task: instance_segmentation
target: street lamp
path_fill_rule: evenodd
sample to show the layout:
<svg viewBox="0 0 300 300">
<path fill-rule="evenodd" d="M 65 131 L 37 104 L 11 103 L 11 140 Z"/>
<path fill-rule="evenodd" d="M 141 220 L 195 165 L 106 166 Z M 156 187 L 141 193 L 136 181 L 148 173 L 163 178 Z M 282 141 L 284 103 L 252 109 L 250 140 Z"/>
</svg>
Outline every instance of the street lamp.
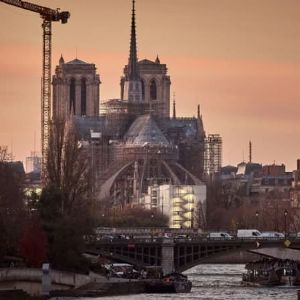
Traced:
<svg viewBox="0 0 300 300">
<path fill-rule="evenodd" d="M 258 220 L 259 216 L 259 212 L 257 210 L 255 214 L 256 220 L 256 228 L 259 229 L 258 226 L 259 228 L 258 224 L 259 226 L 259 221 L 258 223 L 259 219 Z"/>
<path fill-rule="evenodd" d="M 287 217 L 288 213 L 287 209 L 285 209 L 284 214 L 284 229 L 285 239 L 287 235 L 287 227 L 286 229 L 287 225 Z"/>
</svg>

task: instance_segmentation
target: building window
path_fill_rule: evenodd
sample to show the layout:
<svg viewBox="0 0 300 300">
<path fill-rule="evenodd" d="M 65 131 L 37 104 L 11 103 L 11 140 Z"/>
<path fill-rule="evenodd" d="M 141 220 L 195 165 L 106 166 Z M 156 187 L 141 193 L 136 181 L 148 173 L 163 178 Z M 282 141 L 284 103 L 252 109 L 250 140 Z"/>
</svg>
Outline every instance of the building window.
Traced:
<svg viewBox="0 0 300 300">
<path fill-rule="evenodd" d="M 157 88 L 156 83 L 154 79 L 152 79 L 150 83 L 150 99 L 152 100 L 156 100 L 157 98 Z"/>
<path fill-rule="evenodd" d="M 144 82 L 145 81 L 141 80 L 142 95 L 142 100 L 146 99 L 145 98 L 145 87 Z"/>
<path fill-rule="evenodd" d="M 84 78 L 82 78 L 81 83 L 81 115 L 86 115 L 86 79 Z"/>
<path fill-rule="evenodd" d="M 70 106 L 70 113 L 73 113 L 75 115 L 76 108 L 75 104 L 76 106 L 75 99 L 75 80 L 76 79 L 72 78 L 70 84 L 70 104 L 69 102 Z"/>
</svg>

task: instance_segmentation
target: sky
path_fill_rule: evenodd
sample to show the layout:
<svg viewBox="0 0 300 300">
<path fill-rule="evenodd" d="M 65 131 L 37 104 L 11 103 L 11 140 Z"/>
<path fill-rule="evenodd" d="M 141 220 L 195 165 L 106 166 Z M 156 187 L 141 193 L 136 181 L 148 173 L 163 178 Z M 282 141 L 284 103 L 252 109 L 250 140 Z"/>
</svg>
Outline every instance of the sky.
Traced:
<svg viewBox="0 0 300 300">
<path fill-rule="evenodd" d="M 192 117 L 197 115 L 197 105 L 200 104 L 206 134 L 220 134 L 223 139 L 223 165 L 234 165 L 248 158 L 248 142 L 252 141 L 252 161 L 264 164 L 285 164 L 290 171 L 296 168 L 296 161 L 300 156 L 300 128 L 299 124 L 300 106 L 300 0 L 136 0 L 137 45 L 139 59 L 147 58 L 153 61 L 158 54 L 161 62 L 167 65 L 171 80 L 171 95 L 175 95 L 178 116 Z M 7 145 L 13 152 L 15 159 L 24 161 L 31 151 L 40 149 L 40 88 L 42 61 L 42 37 L 41 20 L 38 14 L 0 3 L 0 145 Z M 52 74 L 61 54 L 67 62 L 76 57 L 90 63 L 95 63 L 102 82 L 100 89 L 100 101 L 120 96 L 120 79 L 124 65 L 128 62 L 131 11 L 131 0 L 29 0 L 37 4 L 70 11 L 71 15 L 68 24 L 53 23 L 52 58 Z"/>
</svg>

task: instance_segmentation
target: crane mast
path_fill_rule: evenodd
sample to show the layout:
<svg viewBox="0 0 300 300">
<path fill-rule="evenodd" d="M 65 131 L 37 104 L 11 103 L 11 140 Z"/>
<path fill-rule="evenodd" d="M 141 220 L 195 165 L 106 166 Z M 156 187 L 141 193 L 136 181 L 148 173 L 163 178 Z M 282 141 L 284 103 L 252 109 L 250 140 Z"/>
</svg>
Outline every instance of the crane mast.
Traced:
<svg viewBox="0 0 300 300">
<path fill-rule="evenodd" d="M 41 95 L 41 139 L 42 161 L 42 178 L 45 182 L 46 173 L 45 166 L 46 168 L 47 155 L 50 130 L 51 108 L 51 54 L 52 46 L 51 42 L 52 32 L 52 21 L 59 21 L 63 24 L 67 23 L 70 14 L 68 11 L 64 11 L 60 12 L 59 9 L 53 9 L 37 5 L 29 2 L 18 0 L 0 0 L 2 2 L 14 6 L 37 13 L 39 13 L 43 21 L 42 23 L 43 33 L 43 57 L 42 72 Z"/>
</svg>

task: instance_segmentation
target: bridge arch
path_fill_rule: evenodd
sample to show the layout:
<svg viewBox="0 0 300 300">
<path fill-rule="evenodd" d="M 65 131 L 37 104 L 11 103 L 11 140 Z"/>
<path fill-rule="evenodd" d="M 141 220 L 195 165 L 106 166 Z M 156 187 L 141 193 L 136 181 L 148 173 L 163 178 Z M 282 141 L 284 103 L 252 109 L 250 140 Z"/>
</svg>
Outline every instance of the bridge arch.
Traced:
<svg viewBox="0 0 300 300">
<path fill-rule="evenodd" d="M 231 263 L 245 263 L 253 259 L 256 256 L 248 254 L 241 258 L 241 253 L 246 253 L 248 250 L 257 248 L 258 244 L 253 240 L 222 240 L 216 241 L 201 239 L 178 241 L 172 239 L 156 238 L 151 239 L 142 239 L 102 241 L 87 245 L 87 249 L 91 250 L 95 253 L 101 254 L 116 260 L 130 263 L 141 267 L 151 265 L 162 266 L 163 268 L 170 268 L 174 271 L 182 272 L 202 263 L 212 263 L 223 256 L 228 254 L 232 257 L 226 262 Z M 285 247 L 282 240 L 260 240 L 259 242 L 262 247 Z M 294 246 L 300 245 L 300 241 L 294 240 Z M 235 261 L 233 259 L 240 259 Z"/>
</svg>

